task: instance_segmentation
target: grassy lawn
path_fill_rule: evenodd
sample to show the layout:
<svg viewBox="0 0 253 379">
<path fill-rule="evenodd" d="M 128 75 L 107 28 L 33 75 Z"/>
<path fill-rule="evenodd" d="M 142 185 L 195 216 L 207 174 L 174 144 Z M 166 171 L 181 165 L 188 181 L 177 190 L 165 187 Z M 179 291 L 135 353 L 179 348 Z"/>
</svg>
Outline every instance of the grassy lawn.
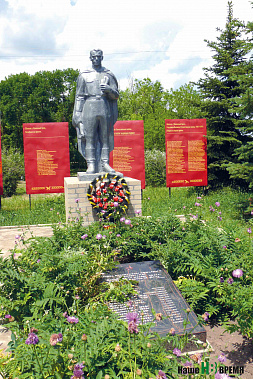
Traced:
<svg viewBox="0 0 253 379">
<path fill-rule="evenodd" d="M 250 207 L 250 198 L 253 197 L 253 193 L 244 192 L 228 188 L 224 188 L 217 191 L 210 191 L 204 197 L 202 187 L 195 187 L 171 188 L 171 196 L 169 196 L 169 188 L 161 187 L 156 188 L 152 187 L 148 187 L 142 191 L 143 200 L 142 205 L 143 216 L 151 215 L 155 217 L 160 216 L 165 216 L 171 212 L 177 215 L 195 213 L 204 214 L 206 219 L 210 218 L 209 206 L 214 207 L 217 201 L 221 204 L 222 217 L 223 221 L 227 223 L 234 220 L 243 221 L 243 216 L 246 210 L 250 212 L 253 208 Z M 25 182 L 21 181 L 18 186 L 17 194 L 9 198 L 2 198 L 1 202 L 2 206 L 0 213 L 0 226 L 17 225 L 50 224 L 65 220 L 65 211 L 64 194 L 46 194 L 31 195 L 31 210 L 30 208 L 29 195 L 26 195 Z M 202 197 L 202 208 L 196 208 L 195 203 L 199 201 L 196 197 Z"/>
<path fill-rule="evenodd" d="M 18 186 L 17 193 L 16 195 L 8 198 L 2 198 L 1 201 L 0 222 L 0 226 L 17 225 L 27 225 L 42 224 L 55 223 L 59 221 L 65 221 L 65 215 L 64 194 L 46 194 L 31 195 L 31 210 L 30 208 L 29 195 L 26 195 L 25 182 L 20 182 Z"/>
</svg>

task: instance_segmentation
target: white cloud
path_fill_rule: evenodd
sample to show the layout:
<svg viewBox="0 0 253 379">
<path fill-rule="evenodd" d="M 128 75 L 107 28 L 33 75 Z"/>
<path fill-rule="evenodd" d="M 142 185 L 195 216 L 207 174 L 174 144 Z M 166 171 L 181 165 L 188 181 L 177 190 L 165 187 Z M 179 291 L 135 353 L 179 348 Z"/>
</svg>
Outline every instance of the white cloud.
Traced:
<svg viewBox="0 0 253 379">
<path fill-rule="evenodd" d="M 218 34 L 216 27 L 224 28 L 227 16 L 228 0 L 158 0 L 154 2 L 149 0 L 130 0 L 126 2 L 113 0 L 102 1 L 68 0 L 0 0 L 0 10 L 4 8 L 0 15 L 0 49 L 1 69 L 0 80 L 8 75 L 26 71 L 32 74 L 37 71 L 70 68 L 77 68 L 81 70 L 90 65 L 89 56 L 89 51 L 94 48 L 102 48 L 104 52 L 104 65 L 112 70 L 119 79 L 121 88 L 125 88 L 130 78 L 143 78 L 148 76 L 153 80 L 160 80 L 165 88 L 170 88 L 186 83 L 191 80 L 196 81 L 203 75 L 202 68 L 212 64 L 211 57 L 212 53 L 203 39 L 214 40 Z M 249 0 L 233 0 L 234 16 L 244 21 L 252 20 L 253 11 Z"/>
</svg>

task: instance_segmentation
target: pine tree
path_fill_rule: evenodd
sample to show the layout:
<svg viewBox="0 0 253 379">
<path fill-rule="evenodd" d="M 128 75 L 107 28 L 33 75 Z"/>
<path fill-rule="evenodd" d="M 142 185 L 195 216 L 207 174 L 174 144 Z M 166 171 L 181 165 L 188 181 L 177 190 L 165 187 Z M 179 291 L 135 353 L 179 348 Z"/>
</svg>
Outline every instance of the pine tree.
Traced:
<svg viewBox="0 0 253 379">
<path fill-rule="evenodd" d="M 251 55 L 250 59 L 242 65 L 231 69 L 230 73 L 239 84 L 242 92 L 241 96 L 235 99 L 235 104 L 232 110 L 241 116 L 237 126 L 241 126 L 241 130 L 247 140 L 241 146 L 236 149 L 234 154 L 237 159 L 237 162 L 231 162 L 227 165 L 227 169 L 230 175 L 230 178 L 247 186 L 253 189 L 253 116 L 253 55 Z M 249 43 L 253 47 L 253 40 L 252 36 L 253 28 L 253 22 L 247 24 L 248 33 L 251 37 L 251 41 Z M 247 121 L 246 125 L 242 125 L 241 121 L 246 119 Z"/>
<path fill-rule="evenodd" d="M 207 119 L 208 141 L 208 163 L 209 181 L 210 185 L 229 184 L 229 177 L 228 164 L 237 161 L 237 157 L 234 155 L 235 149 L 239 148 L 242 144 L 247 142 L 249 138 L 245 132 L 250 121 L 241 115 L 235 107 L 237 103 L 237 99 L 246 94 L 246 89 L 239 82 L 233 71 L 236 68 L 242 70 L 247 68 L 247 55 L 252 48 L 249 37 L 246 34 L 246 27 L 244 23 L 233 17 L 233 11 L 232 2 L 228 2 L 228 13 L 226 25 L 224 30 L 218 29 L 220 35 L 214 43 L 206 40 L 207 44 L 214 52 L 213 58 L 215 62 L 213 66 L 209 68 L 204 68 L 205 79 L 200 79 L 197 85 L 205 101 L 201 107 Z"/>
</svg>

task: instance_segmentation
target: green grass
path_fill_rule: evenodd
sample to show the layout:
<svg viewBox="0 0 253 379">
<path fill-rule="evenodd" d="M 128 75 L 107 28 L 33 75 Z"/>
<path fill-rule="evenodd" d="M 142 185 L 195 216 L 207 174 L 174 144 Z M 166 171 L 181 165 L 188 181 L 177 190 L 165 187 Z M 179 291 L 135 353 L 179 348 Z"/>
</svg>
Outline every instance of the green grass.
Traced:
<svg viewBox="0 0 253 379">
<path fill-rule="evenodd" d="M 31 195 L 31 210 L 30 208 L 29 195 L 26 194 L 25 183 L 20 181 L 17 191 L 17 194 L 11 197 L 1 199 L 0 222 L 0 226 L 19 225 L 27 225 L 44 224 L 55 223 L 61 221 L 65 221 L 65 213 L 64 194 L 51 194 L 47 195 L 41 194 L 35 195 Z"/>
<path fill-rule="evenodd" d="M 169 213 L 174 213 L 175 215 L 190 214 L 197 214 L 201 215 L 207 220 L 213 216 L 209 210 L 209 206 L 215 207 L 215 203 L 219 201 L 220 205 L 218 210 L 222 212 L 222 223 L 236 222 L 243 223 L 245 211 L 249 211 L 253 209 L 253 204 L 251 208 L 249 198 L 253 197 L 253 193 L 236 190 L 229 188 L 225 188 L 215 191 L 209 191 L 204 197 L 202 188 L 198 187 L 193 187 L 171 188 L 171 198 L 169 195 L 169 189 L 165 187 L 153 188 L 155 187 L 147 187 L 142 194 L 142 210 L 144 216 L 165 216 Z M 0 213 L 0 226 L 17 225 L 50 224 L 48 223 L 65 222 L 65 213 L 64 194 L 51 194 L 47 195 L 43 194 L 35 195 L 31 195 L 31 209 L 30 211 L 29 197 L 26 193 L 25 182 L 20 182 L 17 190 L 17 194 L 9 198 L 2 198 L 2 207 Z M 203 203 L 202 207 L 195 207 L 196 202 Z M 202 200 L 198 200 L 197 197 L 202 195 Z"/>
<path fill-rule="evenodd" d="M 244 222 L 244 216 L 247 209 L 252 210 L 249 199 L 251 196 L 253 199 L 253 193 L 240 191 L 225 187 L 216 191 L 210 191 L 205 195 L 203 195 L 202 188 L 193 187 L 171 188 L 171 198 L 169 195 L 169 189 L 164 187 L 160 188 L 148 187 L 143 192 L 143 201 L 142 205 L 143 215 L 164 216 L 169 213 L 174 213 L 175 215 L 194 214 L 202 215 L 206 220 L 211 219 L 213 215 L 209 210 L 209 206 L 211 206 L 222 212 L 222 222 L 227 222 L 236 220 L 239 222 Z M 195 206 L 196 202 L 202 204 L 202 207 Z M 215 206 L 216 201 L 220 203 L 220 208 Z M 196 199 L 201 196 L 202 199 Z"/>
</svg>

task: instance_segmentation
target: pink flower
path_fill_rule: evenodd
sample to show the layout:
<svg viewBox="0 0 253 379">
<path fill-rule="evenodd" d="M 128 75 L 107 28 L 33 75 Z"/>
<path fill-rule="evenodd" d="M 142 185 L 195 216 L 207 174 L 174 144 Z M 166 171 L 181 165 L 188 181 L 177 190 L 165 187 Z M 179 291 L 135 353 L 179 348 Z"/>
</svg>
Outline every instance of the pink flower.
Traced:
<svg viewBox="0 0 253 379">
<path fill-rule="evenodd" d="M 167 377 L 165 373 L 161 370 L 158 371 L 158 376 L 157 374 L 156 379 L 167 379 Z"/>
<path fill-rule="evenodd" d="M 232 276 L 237 278 L 241 278 L 239 277 L 243 276 L 243 271 L 240 269 L 236 269 L 232 272 Z"/>
<path fill-rule="evenodd" d="M 177 349 L 179 348 L 174 348 L 173 353 L 174 354 L 178 357 L 182 356 L 181 355 L 181 350 Z"/>
<path fill-rule="evenodd" d="M 220 353 L 222 354 L 218 356 L 218 360 L 222 363 L 224 363 L 226 361 L 226 357 L 225 357 L 224 353 Z"/>
<path fill-rule="evenodd" d="M 251 228 L 248 228 L 247 231 L 250 235 L 252 232 Z"/>
<path fill-rule="evenodd" d="M 216 207 L 219 207 L 221 205 L 219 204 L 221 203 L 217 202 L 215 203 Z"/>
<path fill-rule="evenodd" d="M 50 338 L 50 344 L 51 346 L 55 346 L 58 342 L 62 342 L 63 337 L 62 334 L 63 333 L 59 333 L 57 334 L 52 334 Z"/>
<path fill-rule="evenodd" d="M 67 319 L 68 322 L 72 324 L 77 324 L 79 321 L 80 320 L 76 317 L 72 316 L 68 316 Z"/>
<path fill-rule="evenodd" d="M 137 312 L 131 312 L 127 313 L 126 317 L 128 321 L 129 322 L 133 322 L 137 324 L 138 324 L 140 320 Z"/>
<path fill-rule="evenodd" d="M 88 236 L 88 234 L 85 234 L 81 236 L 81 240 L 82 238 L 83 240 L 87 238 Z"/>
</svg>

